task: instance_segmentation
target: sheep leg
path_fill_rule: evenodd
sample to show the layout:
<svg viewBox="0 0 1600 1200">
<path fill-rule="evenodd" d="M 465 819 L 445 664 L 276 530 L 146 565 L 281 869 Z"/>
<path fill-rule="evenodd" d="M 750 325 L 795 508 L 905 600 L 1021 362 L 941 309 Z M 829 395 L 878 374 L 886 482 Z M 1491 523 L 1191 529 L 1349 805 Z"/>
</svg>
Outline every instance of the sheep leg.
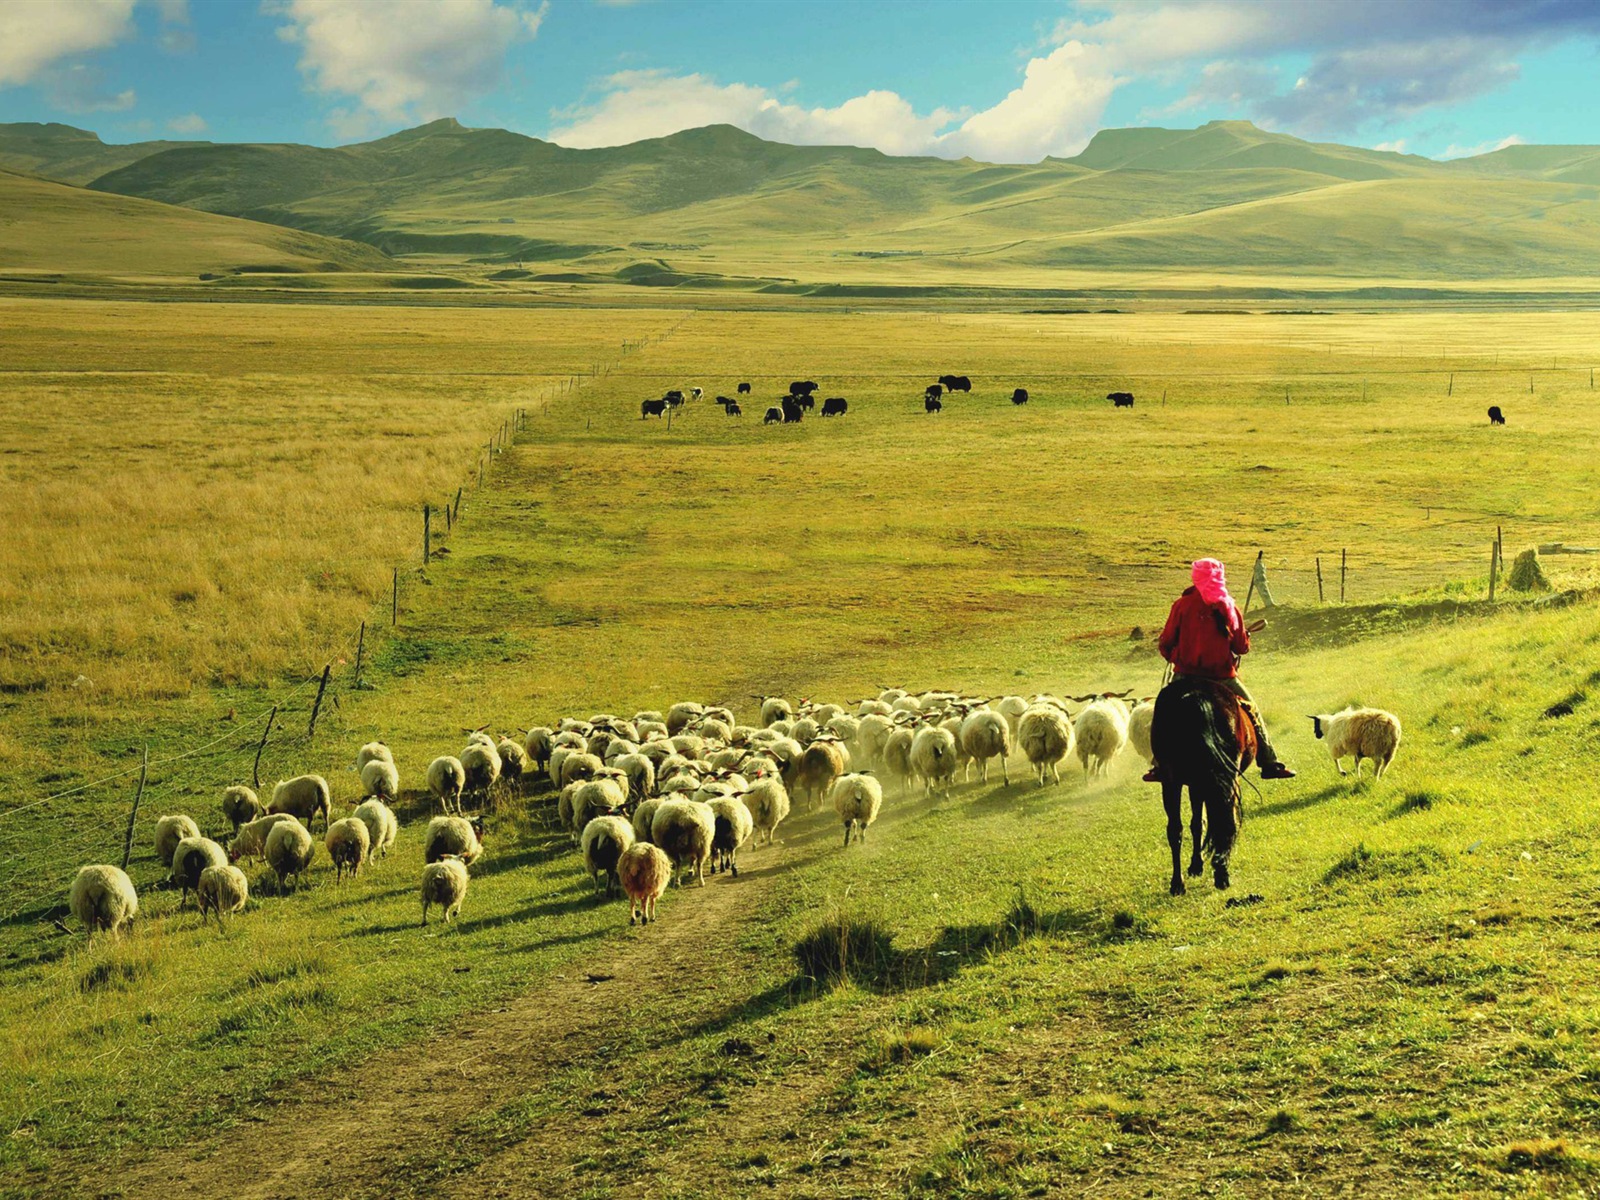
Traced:
<svg viewBox="0 0 1600 1200">
<path fill-rule="evenodd" d="M 850 845 L 852 825 L 847 820 L 844 824 L 844 840 L 843 844 L 846 848 Z"/>
<path fill-rule="evenodd" d="M 1172 861 L 1172 872 L 1169 888 L 1170 895 L 1177 896 L 1185 894 L 1186 889 L 1181 868 L 1181 846 L 1183 834 L 1182 811 L 1182 785 L 1163 781 L 1163 801 L 1167 817 L 1167 835 Z"/>
</svg>

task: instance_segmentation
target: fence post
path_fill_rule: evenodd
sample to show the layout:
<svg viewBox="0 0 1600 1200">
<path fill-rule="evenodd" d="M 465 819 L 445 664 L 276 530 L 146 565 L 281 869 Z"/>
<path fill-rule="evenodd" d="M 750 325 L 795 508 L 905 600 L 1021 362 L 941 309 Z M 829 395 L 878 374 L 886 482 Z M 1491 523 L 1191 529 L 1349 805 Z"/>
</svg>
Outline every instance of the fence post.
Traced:
<svg viewBox="0 0 1600 1200">
<path fill-rule="evenodd" d="M 1253 568 L 1251 580 L 1247 590 L 1247 596 L 1243 611 L 1248 613 L 1258 578 L 1260 574 L 1260 567 L 1264 551 L 1259 551 Z"/>
<path fill-rule="evenodd" d="M 261 757 L 274 723 L 278 707 L 274 704 L 264 729 L 256 753 L 253 766 L 252 776 L 254 788 L 259 791 L 260 787 L 259 768 Z"/>
<path fill-rule="evenodd" d="M 1318 589 L 1319 605 L 1325 602 L 1322 570 L 1320 560 L 1320 556 L 1316 556 L 1316 576 Z"/>
<path fill-rule="evenodd" d="M 1491 543 L 1491 560 L 1490 565 L 1488 599 L 1492 603 L 1495 598 L 1497 572 L 1499 557 L 1498 543 Z"/>
<path fill-rule="evenodd" d="M 1447 388 L 1447 396 L 1453 396 L 1453 371 L 1449 377 L 1449 384 Z"/>
<path fill-rule="evenodd" d="M 1346 584 L 1347 550 L 1341 548 L 1340 585 L 1340 603 L 1343 604 L 1346 598 Z"/>
<path fill-rule="evenodd" d="M 398 568 L 394 568 L 393 574 L 392 593 L 391 625 L 396 627 L 398 618 Z"/>
<path fill-rule="evenodd" d="M 424 552 L 423 561 L 426 566 L 430 562 L 431 550 L 431 505 L 424 503 Z"/>
<path fill-rule="evenodd" d="M 320 705 L 331 673 L 331 662 L 325 666 L 311 714 L 308 726 L 308 740 L 313 736 L 320 709 Z"/>
<path fill-rule="evenodd" d="M 462 488 L 458 487 L 454 502 L 454 519 L 459 519 L 459 510 L 462 499 Z"/>
<path fill-rule="evenodd" d="M 366 623 L 363 619 L 360 628 L 360 632 L 358 636 L 358 646 L 354 674 L 355 686 L 360 687 L 364 652 L 364 639 Z"/>
<path fill-rule="evenodd" d="M 136 817 L 146 782 L 148 767 L 148 744 L 143 749 L 140 776 L 125 833 L 124 850 L 121 865 L 122 869 L 126 871 L 131 855 L 131 849 Z"/>
</svg>

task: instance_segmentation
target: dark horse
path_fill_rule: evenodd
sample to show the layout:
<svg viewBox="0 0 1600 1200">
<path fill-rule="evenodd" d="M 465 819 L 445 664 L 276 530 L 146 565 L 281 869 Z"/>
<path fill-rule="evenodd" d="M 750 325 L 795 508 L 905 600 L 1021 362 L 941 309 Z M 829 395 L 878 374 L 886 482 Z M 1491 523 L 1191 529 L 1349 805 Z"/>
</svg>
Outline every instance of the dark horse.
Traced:
<svg viewBox="0 0 1600 1200">
<path fill-rule="evenodd" d="M 1188 786 L 1192 808 L 1191 827 L 1193 847 L 1187 874 L 1197 877 L 1203 873 L 1202 849 L 1210 847 L 1216 888 L 1230 887 L 1228 860 L 1241 824 L 1240 777 L 1253 761 L 1257 750 L 1254 728 L 1237 695 L 1209 680 L 1184 679 L 1168 684 L 1157 697 L 1151 733 L 1152 750 L 1164 778 L 1162 786 L 1172 864 L 1171 895 L 1182 895 L 1186 890 L 1180 866 L 1183 789 Z"/>
</svg>

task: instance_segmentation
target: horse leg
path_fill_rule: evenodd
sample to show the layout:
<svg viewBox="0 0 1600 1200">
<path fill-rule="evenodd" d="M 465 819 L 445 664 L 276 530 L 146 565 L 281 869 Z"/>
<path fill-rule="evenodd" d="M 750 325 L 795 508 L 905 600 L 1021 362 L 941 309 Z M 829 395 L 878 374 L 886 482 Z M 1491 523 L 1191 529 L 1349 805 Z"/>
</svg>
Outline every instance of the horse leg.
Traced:
<svg viewBox="0 0 1600 1200">
<path fill-rule="evenodd" d="M 1191 816 L 1190 827 L 1192 843 L 1192 854 L 1187 872 L 1190 877 L 1198 877 L 1203 874 L 1202 843 L 1203 839 L 1205 808 L 1202 799 L 1191 789 L 1190 797 L 1191 803 Z"/>
<path fill-rule="evenodd" d="M 1168 781 L 1162 781 L 1163 801 L 1167 817 L 1167 833 L 1172 863 L 1172 872 L 1169 890 L 1172 896 L 1184 895 L 1186 889 L 1181 869 L 1181 848 L 1183 832 L 1182 811 L 1182 785 Z"/>
</svg>

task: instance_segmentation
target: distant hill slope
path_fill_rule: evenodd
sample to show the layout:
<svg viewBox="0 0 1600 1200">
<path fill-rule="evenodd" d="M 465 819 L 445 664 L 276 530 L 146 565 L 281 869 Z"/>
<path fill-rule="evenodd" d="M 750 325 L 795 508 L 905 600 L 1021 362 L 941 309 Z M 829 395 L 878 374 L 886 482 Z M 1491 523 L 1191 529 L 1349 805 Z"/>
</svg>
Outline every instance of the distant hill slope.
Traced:
<svg viewBox="0 0 1600 1200">
<path fill-rule="evenodd" d="M 92 179 L 94 189 L 363 241 L 393 254 L 431 254 L 523 265 L 566 279 L 621 279 L 660 285 L 717 275 L 769 280 L 1046 285 L 1064 269 L 1140 273 L 1200 270 L 1238 275 L 1280 272 L 1354 279 L 1484 280 L 1600 275 L 1600 147 L 1517 147 L 1456 162 L 1302 140 L 1232 120 L 1191 129 L 1102 130 L 1078 156 L 1023 166 L 891 156 L 867 148 L 783 146 L 723 125 L 617 147 L 577 151 L 503 130 L 472 130 L 446 118 L 372 142 L 330 149 L 290 144 L 106 148 L 83 131 L 34 126 L 31 146 L 50 141 L 61 164 L 81 164 L 97 153 L 122 150 L 133 156 Z M 22 135 L 0 126 L 0 167 Z"/>
<path fill-rule="evenodd" d="M 133 198 L 100 193 L 0 170 L 0 270 L 149 277 L 193 276 L 203 272 L 257 271 L 392 270 L 393 263 L 371 247 L 289 229 Z"/>
<path fill-rule="evenodd" d="M 92 132 L 57 123 L 0 123 L 0 168 L 35 175 L 62 182 L 83 185 L 108 172 L 130 164 L 152 154 L 176 148 L 211 144 L 200 142 L 153 141 L 121 145 L 108 145 Z"/>
</svg>

